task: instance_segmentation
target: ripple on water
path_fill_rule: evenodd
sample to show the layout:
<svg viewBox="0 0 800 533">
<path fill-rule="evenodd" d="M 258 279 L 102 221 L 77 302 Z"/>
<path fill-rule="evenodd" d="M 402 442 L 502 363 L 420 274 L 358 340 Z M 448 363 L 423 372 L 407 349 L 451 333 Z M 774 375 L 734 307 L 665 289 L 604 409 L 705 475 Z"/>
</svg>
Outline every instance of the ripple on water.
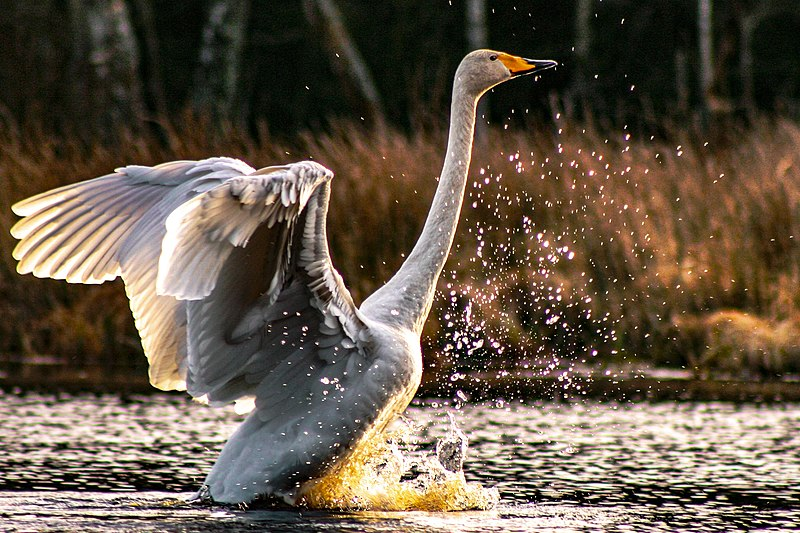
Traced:
<svg viewBox="0 0 800 533">
<path fill-rule="evenodd" d="M 232 413 L 198 406 L 177 395 L 158 394 L 123 399 L 112 395 L 71 395 L 7 394 L 0 396 L 0 516 L 18 530 L 54 530 L 81 522 L 87 529 L 188 530 L 193 522 L 207 529 L 261 526 L 291 531 L 326 529 L 392 531 L 400 528 L 411 531 L 654 530 L 722 531 L 756 529 L 774 531 L 796 527 L 800 516 L 800 406 L 710 403 L 619 404 L 598 402 L 483 405 L 465 405 L 455 415 L 471 442 L 464 470 L 468 480 L 499 489 L 501 506 L 485 514 L 398 513 L 383 515 L 297 512 L 259 512 L 167 504 L 196 491 L 223 443 L 242 418 Z M 421 446 L 428 449 L 449 428 L 443 408 L 417 404 L 409 410 L 409 417 L 423 427 Z"/>
</svg>

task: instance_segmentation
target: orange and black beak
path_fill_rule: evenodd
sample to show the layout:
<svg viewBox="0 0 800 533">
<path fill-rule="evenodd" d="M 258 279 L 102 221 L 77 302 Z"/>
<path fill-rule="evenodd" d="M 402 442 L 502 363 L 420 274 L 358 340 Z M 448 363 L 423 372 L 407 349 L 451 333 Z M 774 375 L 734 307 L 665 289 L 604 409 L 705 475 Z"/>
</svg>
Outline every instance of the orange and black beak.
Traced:
<svg viewBox="0 0 800 533">
<path fill-rule="evenodd" d="M 498 58 L 508 69 L 512 76 L 516 76 L 539 72 L 551 68 L 556 67 L 558 63 L 551 60 L 536 60 L 528 59 L 503 53 L 499 53 Z"/>
</svg>

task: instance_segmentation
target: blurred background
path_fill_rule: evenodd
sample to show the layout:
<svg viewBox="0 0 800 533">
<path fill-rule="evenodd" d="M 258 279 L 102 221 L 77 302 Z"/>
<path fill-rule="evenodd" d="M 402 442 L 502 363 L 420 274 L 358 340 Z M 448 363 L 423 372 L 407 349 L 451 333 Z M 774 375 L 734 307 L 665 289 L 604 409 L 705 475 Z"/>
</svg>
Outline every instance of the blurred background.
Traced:
<svg viewBox="0 0 800 533">
<path fill-rule="evenodd" d="M 144 0 L 0 0 L 0 376 L 8 384 L 64 379 L 81 381 L 146 380 L 146 365 L 120 282 L 82 288 L 14 273 L 11 203 L 48 188 L 108 173 L 118 166 L 222 155 L 241 157 L 257 167 L 311 157 L 336 171 L 329 227 L 334 259 L 358 302 L 388 278 L 412 245 L 423 223 L 441 164 L 453 71 L 468 49 L 490 47 L 562 64 L 537 81 L 526 78 L 492 91 L 483 108 L 470 190 L 459 236 L 426 331 L 427 380 L 449 380 L 463 372 L 515 371 L 550 377 L 559 371 L 671 368 L 699 378 L 782 379 L 800 374 L 800 273 L 796 240 L 800 200 L 800 4 L 795 0 L 565 0 L 489 1 L 220 0 L 171 2 Z"/>
<path fill-rule="evenodd" d="M 570 112 L 592 113 L 617 125 L 658 125 L 665 117 L 686 119 L 698 112 L 742 114 L 761 112 L 797 115 L 800 96 L 800 7 L 793 0 L 658 0 L 643 2 L 621 0 L 513 1 L 463 0 L 432 2 L 393 0 L 375 4 L 346 0 L 274 2 L 253 0 L 162 2 L 140 0 L 4 2 L 0 22 L 0 97 L 7 120 L 42 123 L 55 130 L 77 130 L 95 140 L 123 124 L 128 127 L 162 121 L 191 109 L 210 112 L 237 125 L 265 124 L 276 134 L 290 134 L 340 118 L 383 118 L 397 127 L 409 128 L 420 115 L 445 113 L 452 71 L 467 49 L 488 46 L 541 58 L 556 57 L 563 65 L 543 90 L 533 84 L 515 84 L 497 92 L 492 101 L 491 118 L 507 120 L 512 109 L 521 107 L 548 108 L 547 98 L 536 97 L 542 90 L 556 94 Z"/>
</svg>

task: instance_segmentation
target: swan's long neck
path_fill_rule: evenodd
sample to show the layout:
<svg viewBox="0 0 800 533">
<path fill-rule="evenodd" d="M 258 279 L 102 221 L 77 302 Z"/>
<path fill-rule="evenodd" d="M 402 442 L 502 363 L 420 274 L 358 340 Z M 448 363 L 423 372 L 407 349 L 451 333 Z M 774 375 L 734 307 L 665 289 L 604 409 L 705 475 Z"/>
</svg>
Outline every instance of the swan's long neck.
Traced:
<svg viewBox="0 0 800 533">
<path fill-rule="evenodd" d="M 429 213 L 418 241 L 400 269 L 391 280 L 363 303 L 361 310 L 369 316 L 420 332 L 432 305 L 438 279 L 448 256 L 454 237 L 462 204 L 470 162 L 476 112 L 477 97 L 468 93 L 456 79 L 453 94 L 447 150 L 440 179 Z"/>
</svg>

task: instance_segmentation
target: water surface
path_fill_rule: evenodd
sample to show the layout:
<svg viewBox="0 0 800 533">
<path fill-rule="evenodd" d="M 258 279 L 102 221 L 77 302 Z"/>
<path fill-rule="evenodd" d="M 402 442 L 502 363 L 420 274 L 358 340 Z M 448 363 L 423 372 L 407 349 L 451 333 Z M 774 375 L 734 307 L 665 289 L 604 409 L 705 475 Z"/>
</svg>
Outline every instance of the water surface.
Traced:
<svg viewBox="0 0 800 533">
<path fill-rule="evenodd" d="M 420 426 L 420 445 L 429 448 L 447 428 L 446 412 L 453 412 L 471 441 L 465 472 L 468 479 L 499 488 L 502 503 L 493 511 L 457 513 L 335 513 L 308 511 L 261 511 L 195 506 L 183 503 L 200 484 L 223 443 L 242 418 L 230 412 L 194 404 L 179 395 L 154 394 L 149 396 L 5 394 L 0 396 L 0 522 L 7 531 L 87 530 L 190 531 L 236 530 L 307 531 L 668 531 L 788 531 L 800 525 L 800 404 L 664 403 L 623 404 L 590 400 L 571 403 L 492 403 L 456 408 L 431 402 L 412 406 L 408 417 Z"/>
</svg>

